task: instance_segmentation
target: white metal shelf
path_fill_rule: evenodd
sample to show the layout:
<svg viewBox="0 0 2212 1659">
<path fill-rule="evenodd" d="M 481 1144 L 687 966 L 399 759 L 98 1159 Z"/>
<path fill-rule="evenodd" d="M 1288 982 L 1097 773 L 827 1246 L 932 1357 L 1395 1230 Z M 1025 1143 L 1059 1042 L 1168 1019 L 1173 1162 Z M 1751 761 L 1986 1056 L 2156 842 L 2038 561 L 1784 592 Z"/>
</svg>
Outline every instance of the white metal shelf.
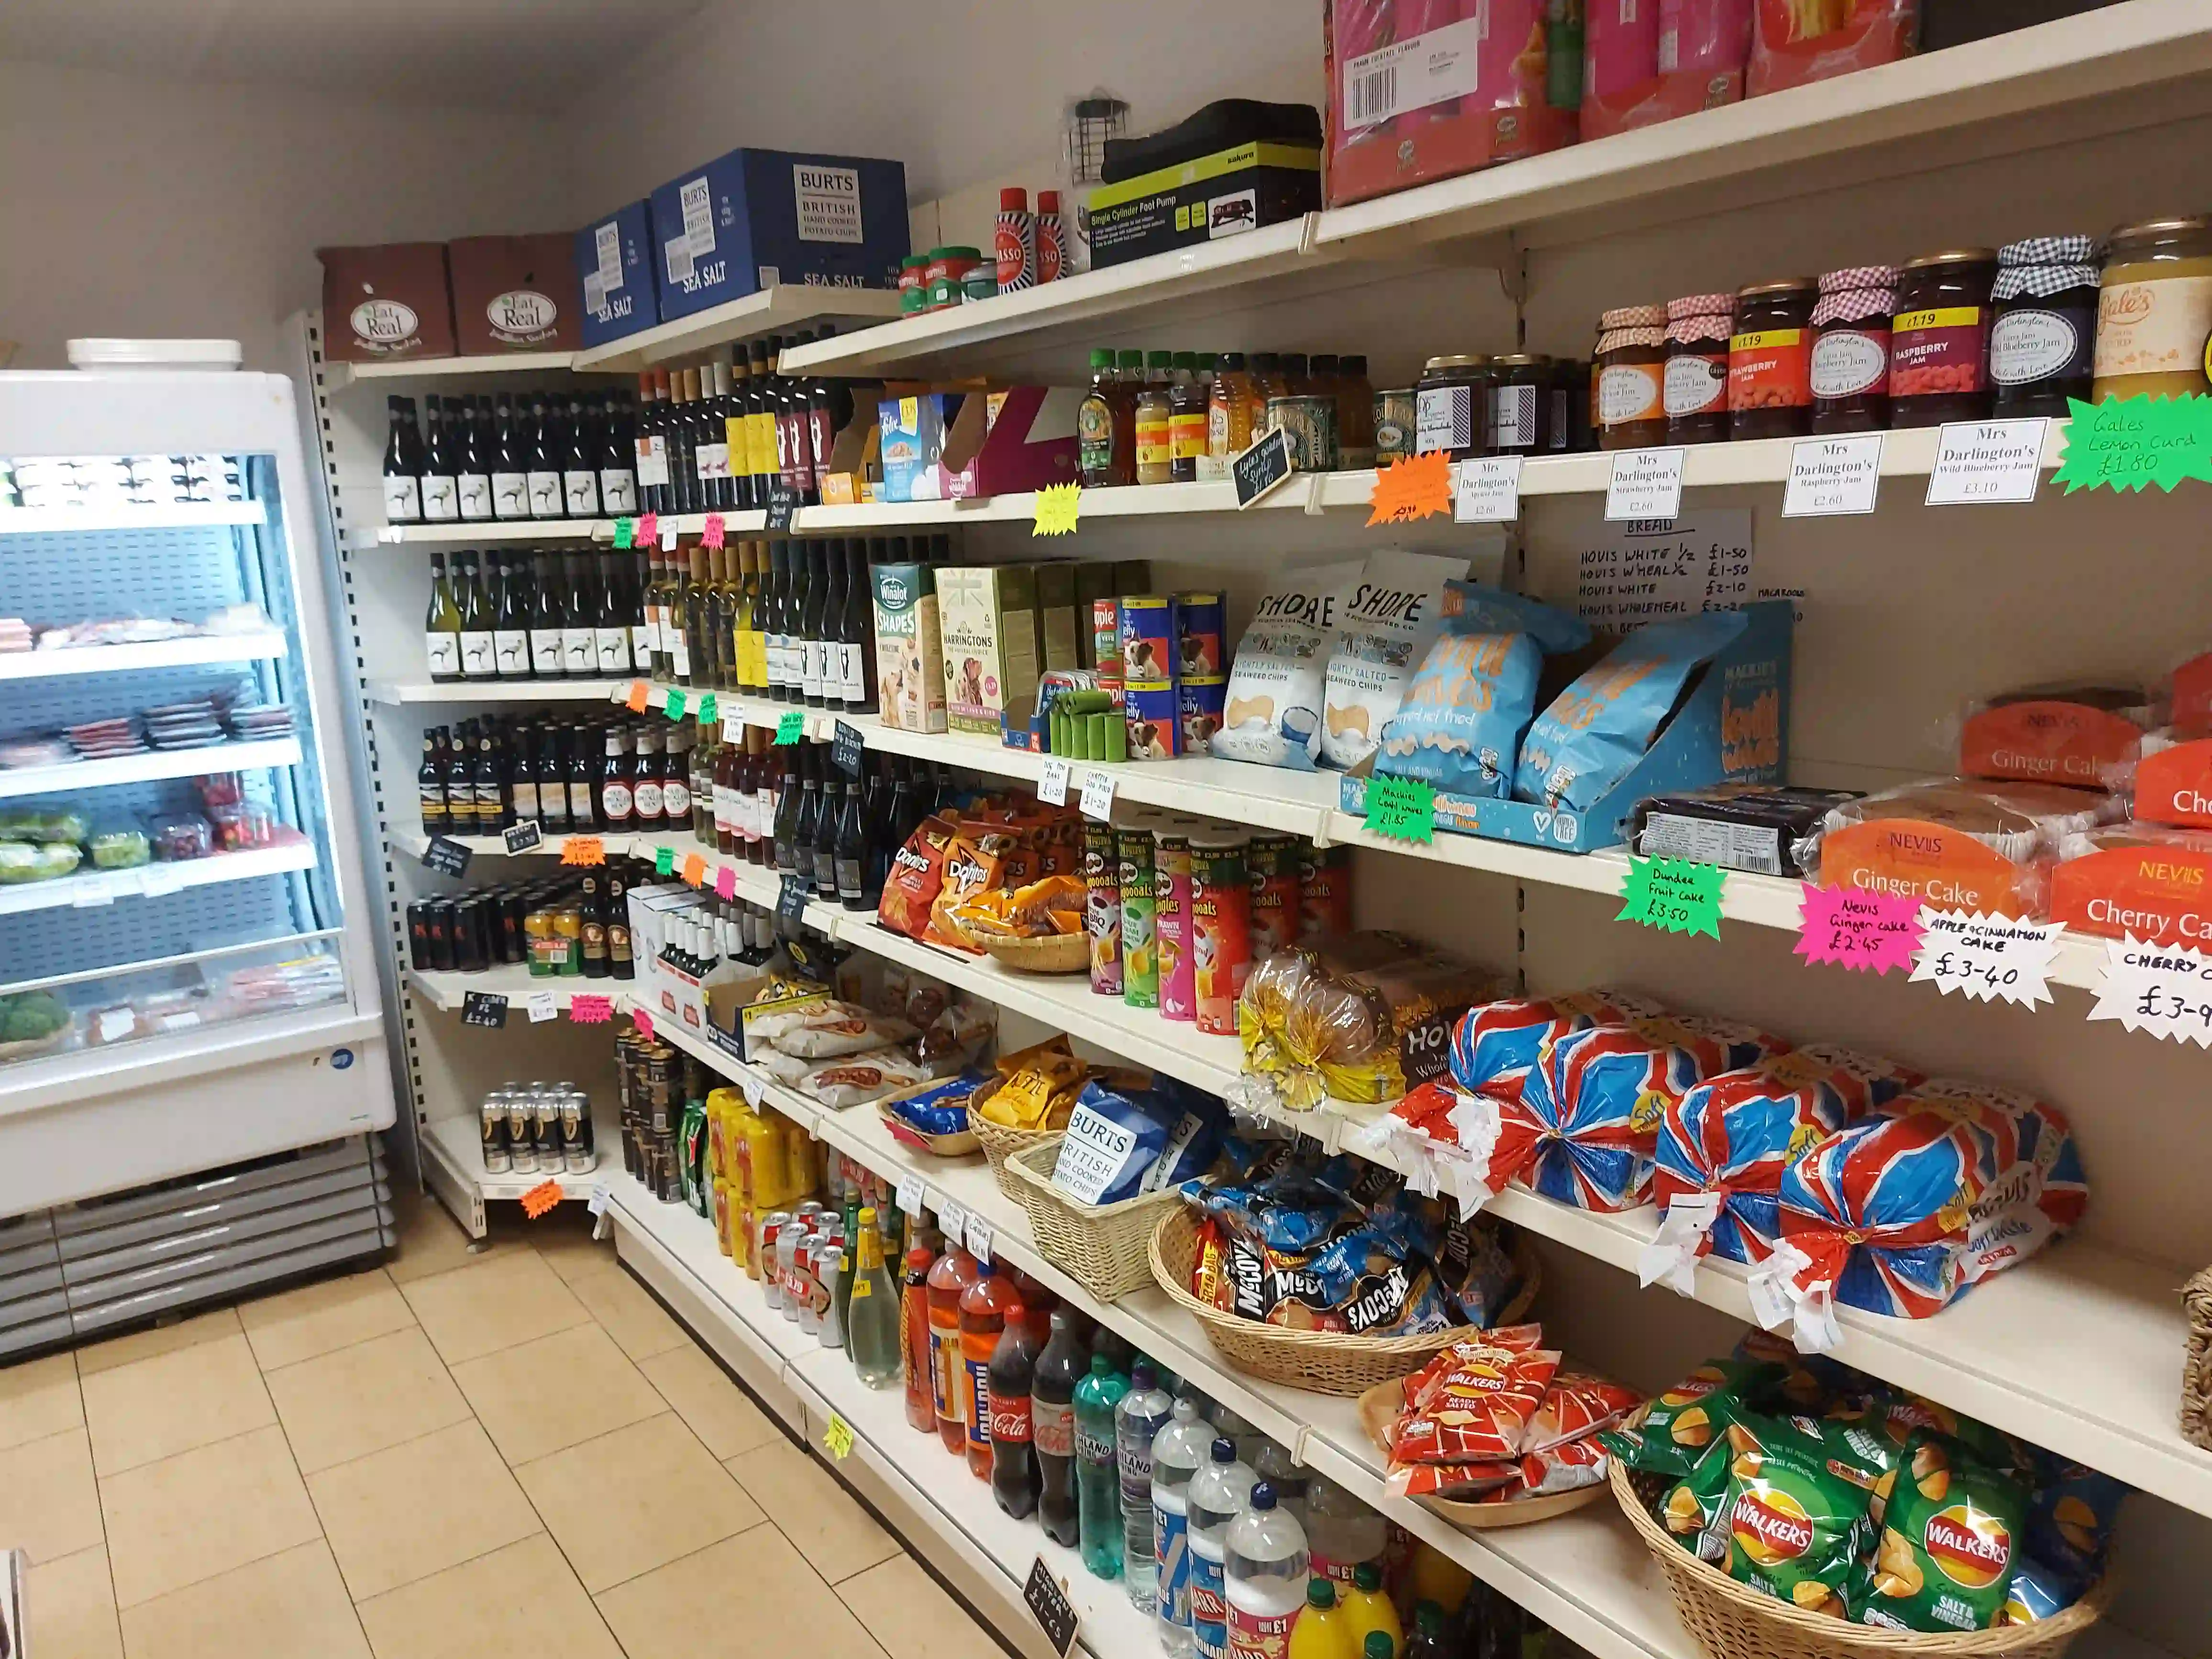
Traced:
<svg viewBox="0 0 2212 1659">
<path fill-rule="evenodd" d="M 263 630 L 246 633 L 201 635 L 156 641 L 0 654 L 0 681 L 157 670 L 172 667 L 281 659 L 287 653 L 286 637 L 280 632 Z"/>
<path fill-rule="evenodd" d="M 0 886 L 0 915 L 49 908 L 105 905 L 122 897 L 161 897 L 183 890 L 313 869 L 319 862 L 314 843 L 304 838 L 295 842 L 186 860 L 158 861 L 120 871 L 84 868 L 76 874 L 54 880 Z"/>
<path fill-rule="evenodd" d="M 237 501 L 164 503 L 155 505 L 45 508 L 0 507 L 0 535 L 89 532 L 261 525 L 266 523 L 265 504 L 255 499 Z"/>
<path fill-rule="evenodd" d="M 528 373 L 555 374 L 568 372 L 575 368 L 576 352 L 550 351 L 360 362 L 328 362 L 326 368 L 334 386 L 342 386 L 354 380 L 474 377 Z"/>
<path fill-rule="evenodd" d="M 866 325 L 899 315 L 900 296 L 898 290 L 786 283 L 773 286 L 690 316 L 665 322 L 574 355 L 574 368 L 603 373 L 629 373 L 707 352 L 719 346 L 811 323 L 857 321 Z"/>
<path fill-rule="evenodd" d="M 365 690 L 366 701 L 383 707 L 411 704 L 470 704 L 481 702 L 614 702 L 628 692 L 629 680 L 550 678 L 520 680 L 466 680 L 450 682 L 414 682 L 371 681 Z"/>
<path fill-rule="evenodd" d="M 606 522 L 590 520 L 561 520 L 485 521 L 425 524 L 382 525 L 375 531 L 378 544 L 469 547 L 473 545 L 546 541 L 578 541 L 589 539 L 604 526 L 611 538 L 612 531 Z"/>
<path fill-rule="evenodd" d="M 236 741 L 185 750 L 150 750 L 143 754 L 0 771 L 0 799 L 139 782 L 299 765 L 303 751 L 296 736 L 240 742 Z"/>
<path fill-rule="evenodd" d="M 618 1011 L 623 996 L 636 982 L 611 978 L 588 979 L 580 975 L 533 976 L 526 963 L 507 963 L 478 971 L 442 970 L 407 967 L 404 973 L 415 992 L 434 1007 L 444 1012 L 460 1012 L 469 992 L 501 994 L 508 1000 L 510 1025 L 528 1023 L 523 1006 L 528 995 L 550 991 L 561 1012 L 568 1012 L 574 995 L 603 995 Z"/>
<path fill-rule="evenodd" d="M 604 1125 L 595 1115 L 593 1131 L 599 1166 L 591 1172 L 489 1172 L 483 1165 L 480 1122 L 472 1115 L 455 1115 L 432 1121 L 422 1129 L 428 1153 L 447 1165 L 461 1181 L 472 1185 L 482 1200 L 516 1201 L 550 1181 L 557 1185 L 564 1200 L 587 1199 L 607 1177 L 609 1158 L 620 1175 L 620 1145 L 610 1146 Z"/>
</svg>

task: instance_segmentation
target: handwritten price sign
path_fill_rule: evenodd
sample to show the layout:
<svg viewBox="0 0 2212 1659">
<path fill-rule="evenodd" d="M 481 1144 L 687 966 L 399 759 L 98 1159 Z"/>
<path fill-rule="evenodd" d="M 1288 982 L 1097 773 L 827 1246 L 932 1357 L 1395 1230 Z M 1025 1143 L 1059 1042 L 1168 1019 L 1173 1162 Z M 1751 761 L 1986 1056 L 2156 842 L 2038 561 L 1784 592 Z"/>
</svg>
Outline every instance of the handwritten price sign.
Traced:
<svg viewBox="0 0 2212 1659">
<path fill-rule="evenodd" d="M 2117 1020 L 2127 1030 L 2146 1032 L 2162 1040 L 2191 1042 L 2212 1049 L 2212 961 L 2193 949 L 2146 945 L 2128 939 L 2108 943 L 2096 999 L 2087 1018 L 2092 1020 Z"/>
<path fill-rule="evenodd" d="M 1918 917 L 1923 943 L 1910 978 L 1912 982 L 1932 983 L 1943 994 L 1960 994 L 1978 1001 L 2003 1000 L 2030 1008 L 2052 1001 L 2047 981 L 2063 926 L 1923 907 Z"/>
<path fill-rule="evenodd" d="M 1632 857 L 1624 885 L 1624 908 L 1614 919 L 1632 921 L 1664 932 L 1707 935 L 1717 939 L 1724 872 L 1712 865 L 1665 857 L 1645 860 Z"/>
<path fill-rule="evenodd" d="M 1800 937 L 1794 951 L 1809 963 L 1826 963 L 1882 975 L 1893 968 L 1910 971 L 1921 939 L 1918 900 L 1805 884 L 1802 884 Z"/>
</svg>

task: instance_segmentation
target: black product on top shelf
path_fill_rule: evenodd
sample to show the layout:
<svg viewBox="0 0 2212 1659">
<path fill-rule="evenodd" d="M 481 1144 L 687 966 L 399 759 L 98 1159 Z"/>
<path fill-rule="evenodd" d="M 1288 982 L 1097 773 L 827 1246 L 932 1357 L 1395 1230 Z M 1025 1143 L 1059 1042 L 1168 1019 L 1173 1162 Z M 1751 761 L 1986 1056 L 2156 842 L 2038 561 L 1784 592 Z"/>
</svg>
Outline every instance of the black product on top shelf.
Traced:
<svg viewBox="0 0 2212 1659">
<path fill-rule="evenodd" d="M 449 437 L 441 399 L 433 396 L 425 399 L 426 433 L 424 437 L 422 469 L 419 479 L 419 493 L 422 521 L 434 524 L 451 523 L 459 521 L 458 467 L 449 445 Z"/>
<path fill-rule="evenodd" d="M 518 416 L 511 393 L 497 394 L 490 461 L 494 515 L 500 521 L 520 521 L 531 518 L 526 445 L 526 416 Z"/>
<path fill-rule="evenodd" d="M 573 395 L 568 400 L 562 455 L 562 515 L 570 520 L 593 520 L 599 517 L 599 422 L 597 402 Z"/>
<path fill-rule="evenodd" d="M 550 414 L 544 393 L 532 393 L 527 425 L 527 441 L 524 454 L 528 490 L 528 518 L 538 520 L 559 520 L 564 514 L 558 428 Z"/>
</svg>

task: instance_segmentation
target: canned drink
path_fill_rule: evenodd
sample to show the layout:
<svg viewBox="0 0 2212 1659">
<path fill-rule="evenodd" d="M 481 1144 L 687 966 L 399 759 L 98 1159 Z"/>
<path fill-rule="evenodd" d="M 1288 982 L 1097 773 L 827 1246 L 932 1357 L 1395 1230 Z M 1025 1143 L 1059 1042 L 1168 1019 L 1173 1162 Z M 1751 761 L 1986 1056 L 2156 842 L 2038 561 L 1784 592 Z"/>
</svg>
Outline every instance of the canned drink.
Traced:
<svg viewBox="0 0 2212 1659">
<path fill-rule="evenodd" d="M 550 1175 L 562 1172 L 565 1167 L 561 1123 L 562 1097 L 558 1091 L 534 1085 L 530 1098 L 534 1146 L 538 1171 Z"/>
<path fill-rule="evenodd" d="M 1409 459 L 1414 454 L 1418 426 L 1416 391 L 1411 387 L 1377 391 L 1373 395 L 1373 416 L 1378 468 L 1395 459 Z"/>
<path fill-rule="evenodd" d="M 1191 838 L 1187 830 L 1180 826 L 1154 833 L 1153 926 L 1157 957 L 1157 1006 L 1164 1018 L 1185 1021 L 1195 1018 L 1195 1006 L 1190 946 L 1190 912 L 1192 868 Z"/>
<path fill-rule="evenodd" d="M 1289 434 L 1291 466 L 1294 472 L 1334 471 L 1338 464 L 1338 440 L 1335 404 L 1333 398 L 1313 396 L 1288 396 L 1268 398 L 1264 410 L 1267 430 L 1282 429 Z"/>
<path fill-rule="evenodd" d="M 1122 963 L 1122 994 L 1126 1006 L 1152 1009 L 1158 1005 L 1158 962 L 1154 927 L 1154 844 L 1151 830 L 1141 827 L 1117 828 L 1115 839 L 1119 869 L 1120 939 Z"/>
<path fill-rule="evenodd" d="M 763 1218 L 751 1267 L 754 1276 L 760 1279 L 768 1307 L 781 1312 L 782 1304 L 782 1286 L 777 1267 L 780 1261 L 779 1242 L 781 1231 L 791 1224 L 790 1212 L 778 1210 Z"/>
<path fill-rule="evenodd" d="M 563 1091 L 560 1097 L 560 1129 L 562 1153 L 566 1171 L 572 1174 L 592 1172 L 597 1166 L 597 1154 L 592 1143 L 592 1127 L 588 1096 L 573 1087 Z"/>
<path fill-rule="evenodd" d="M 517 1174 L 537 1173 L 539 1168 L 531 1097 L 525 1090 L 518 1088 L 506 1092 L 511 1171 Z"/>
<path fill-rule="evenodd" d="M 487 1174 L 508 1173 L 513 1168 L 508 1135 L 507 1103 L 504 1089 L 488 1093 L 480 1109 L 483 1163 Z"/>
<path fill-rule="evenodd" d="M 1238 1002 L 1250 965 L 1250 889 L 1246 861 L 1247 837 L 1238 831 L 1194 836 L 1190 839 L 1191 879 L 1190 930 L 1195 1024 L 1200 1031 L 1215 1035 L 1237 1035 Z"/>
</svg>

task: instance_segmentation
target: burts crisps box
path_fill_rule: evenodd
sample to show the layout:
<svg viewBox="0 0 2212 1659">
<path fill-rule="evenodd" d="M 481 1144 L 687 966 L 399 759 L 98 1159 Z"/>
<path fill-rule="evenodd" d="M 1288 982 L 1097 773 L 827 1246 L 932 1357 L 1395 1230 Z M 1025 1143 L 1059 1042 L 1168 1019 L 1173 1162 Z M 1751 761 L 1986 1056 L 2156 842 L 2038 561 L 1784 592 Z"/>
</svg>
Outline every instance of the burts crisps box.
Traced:
<svg viewBox="0 0 2212 1659">
<path fill-rule="evenodd" d="M 904 168 L 900 161 L 740 149 L 728 153 L 657 188 L 650 196 L 651 241 L 664 320 L 684 317 L 781 283 L 896 289 L 900 264 L 909 250 Z"/>
<path fill-rule="evenodd" d="M 583 344 L 589 349 L 656 325 L 661 319 L 652 263 L 647 204 L 641 200 L 629 204 L 586 226 L 575 234 L 574 257 L 582 302 L 581 322 Z"/>
</svg>

